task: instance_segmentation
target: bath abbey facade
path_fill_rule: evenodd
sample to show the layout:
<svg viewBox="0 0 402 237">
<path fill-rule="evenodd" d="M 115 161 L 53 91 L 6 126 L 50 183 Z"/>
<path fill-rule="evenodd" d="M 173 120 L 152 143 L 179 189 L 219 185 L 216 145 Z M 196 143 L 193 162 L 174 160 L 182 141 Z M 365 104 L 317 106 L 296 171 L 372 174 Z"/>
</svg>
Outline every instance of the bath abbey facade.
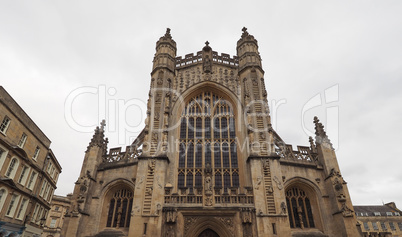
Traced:
<svg viewBox="0 0 402 237">
<path fill-rule="evenodd" d="M 315 138 L 306 138 L 306 146 L 291 147 L 272 129 L 264 76 L 257 40 L 243 27 L 243 33 L 237 43 L 237 55 L 219 54 L 211 49 L 207 41 L 201 51 L 181 57 L 176 56 L 176 44 L 170 33 L 170 29 L 157 41 L 150 81 L 150 88 L 145 127 L 136 140 L 125 148 L 107 149 L 108 140 L 104 136 L 105 122 L 97 127 L 85 153 L 81 171 L 71 197 L 71 205 L 65 217 L 62 234 L 69 237 L 82 236 L 160 236 L 191 237 L 214 236 L 228 237 L 253 236 L 361 236 L 346 183 L 342 176 L 334 150 L 321 122 L 316 117 L 310 119 L 315 125 Z"/>
</svg>

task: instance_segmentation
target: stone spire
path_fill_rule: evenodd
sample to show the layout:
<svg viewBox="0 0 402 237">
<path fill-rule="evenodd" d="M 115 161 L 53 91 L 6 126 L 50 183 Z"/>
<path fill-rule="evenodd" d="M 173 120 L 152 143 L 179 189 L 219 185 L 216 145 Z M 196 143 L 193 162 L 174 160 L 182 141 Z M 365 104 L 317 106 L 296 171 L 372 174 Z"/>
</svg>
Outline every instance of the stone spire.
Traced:
<svg viewBox="0 0 402 237">
<path fill-rule="evenodd" d="M 104 128 L 106 124 L 105 121 L 106 120 L 102 120 L 100 128 L 98 125 L 96 128 L 93 136 L 87 148 L 86 152 L 87 152 L 91 149 L 90 148 L 95 146 L 102 147 L 104 148 L 104 152 L 106 153 L 108 140 L 107 138 L 104 138 Z"/>
<path fill-rule="evenodd" d="M 317 145 L 321 144 L 328 145 L 333 149 L 332 144 L 326 133 L 322 124 L 319 120 L 317 116 L 315 116 L 314 119 L 316 139 L 316 143 Z"/>
</svg>

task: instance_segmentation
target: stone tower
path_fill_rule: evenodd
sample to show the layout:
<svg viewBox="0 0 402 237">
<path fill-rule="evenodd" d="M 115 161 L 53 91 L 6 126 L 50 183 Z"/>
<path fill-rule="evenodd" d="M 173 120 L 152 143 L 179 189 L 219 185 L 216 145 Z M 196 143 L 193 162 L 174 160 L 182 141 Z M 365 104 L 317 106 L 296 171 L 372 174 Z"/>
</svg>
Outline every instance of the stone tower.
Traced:
<svg viewBox="0 0 402 237">
<path fill-rule="evenodd" d="M 315 141 L 310 137 L 310 146 L 297 146 L 297 150 L 286 144 L 272 128 L 264 76 L 257 40 L 243 27 L 243 33 L 237 43 L 237 57 L 213 51 L 208 40 L 199 53 L 176 57 L 176 43 L 171 36 L 170 29 L 156 42 L 156 51 L 153 62 L 145 128 L 134 142 L 123 151 L 119 147 L 106 152 L 107 141 L 103 137 L 103 126 L 97 129 L 84 158 L 84 164 L 72 198 L 72 206 L 66 217 L 65 236 L 171 236 L 182 237 L 223 236 L 361 236 L 356 226 L 357 222 L 346 184 L 341 175 L 334 151 L 322 124 L 315 117 L 316 135 Z"/>
</svg>

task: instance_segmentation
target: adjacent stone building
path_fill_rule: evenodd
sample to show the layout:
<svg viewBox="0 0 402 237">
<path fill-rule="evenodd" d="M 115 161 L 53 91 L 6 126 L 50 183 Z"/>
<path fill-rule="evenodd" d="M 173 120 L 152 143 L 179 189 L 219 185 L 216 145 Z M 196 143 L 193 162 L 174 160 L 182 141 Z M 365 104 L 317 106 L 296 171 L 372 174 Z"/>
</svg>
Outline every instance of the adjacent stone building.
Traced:
<svg viewBox="0 0 402 237">
<path fill-rule="evenodd" d="M 123 150 L 119 148 L 107 149 L 107 140 L 104 136 L 105 122 L 95 129 L 93 137 L 86 150 L 80 175 L 76 181 L 69 211 L 66 216 L 62 236 L 161 236 L 192 237 L 215 236 L 227 237 L 250 236 L 361 236 L 346 183 L 342 176 L 334 150 L 321 122 L 314 117 L 316 138 L 306 138 L 307 146 L 297 146 L 295 150 L 280 137 L 272 127 L 263 69 L 256 39 L 244 29 L 236 47 L 238 55 L 219 54 L 210 47 L 208 42 L 197 54 L 188 54 L 183 58 L 176 55 L 176 43 L 168 30 L 157 42 L 150 82 L 150 88 L 145 128 L 134 142 Z"/>
<path fill-rule="evenodd" d="M 50 208 L 50 204 L 56 185 L 58 177 L 61 171 L 61 167 L 52 151 L 50 147 L 51 142 L 41 130 L 5 90 L 4 88 L 0 86 L 0 192 L 0 236 L 16 236 L 37 237 L 41 236 L 43 223 Z"/>
<path fill-rule="evenodd" d="M 44 226 L 44 231 L 43 229 L 42 237 L 62 237 L 61 232 L 64 221 L 64 217 L 70 207 L 71 202 L 69 196 L 65 197 L 56 195 L 54 195 L 51 204 L 51 208 Z"/>
<path fill-rule="evenodd" d="M 354 206 L 354 207 L 358 221 L 360 224 L 364 237 L 398 237 L 402 236 L 402 212 L 396 207 L 395 203 L 391 202 L 384 205 L 380 205 L 376 206 L 375 205 L 363 206 Z"/>
</svg>

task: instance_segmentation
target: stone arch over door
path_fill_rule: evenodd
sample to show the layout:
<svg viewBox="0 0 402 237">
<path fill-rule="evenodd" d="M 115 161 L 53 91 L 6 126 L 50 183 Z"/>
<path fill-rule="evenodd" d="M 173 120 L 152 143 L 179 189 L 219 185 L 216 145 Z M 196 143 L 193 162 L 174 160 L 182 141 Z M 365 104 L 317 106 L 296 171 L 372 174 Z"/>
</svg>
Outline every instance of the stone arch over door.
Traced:
<svg viewBox="0 0 402 237">
<path fill-rule="evenodd" d="M 227 224 L 223 223 L 223 222 L 216 218 L 206 217 L 202 217 L 204 218 L 201 218 L 195 223 L 188 228 L 192 231 L 189 231 L 186 235 L 186 237 L 205 237 L 209 235 L 204 236 L 201 234 L 210 234 L 214 233 L 217 235 L 211 235 L 211 237 L 219 236 L 220 237 L 233 237 L 235 236 L 228 228 Z"/>
<path fill-rule="evenodd" d="M 198 237 L 219 237 L 219 235 L 214 231 L 210 229 L 207 229 L 203 231 Z"/>
</svg>

